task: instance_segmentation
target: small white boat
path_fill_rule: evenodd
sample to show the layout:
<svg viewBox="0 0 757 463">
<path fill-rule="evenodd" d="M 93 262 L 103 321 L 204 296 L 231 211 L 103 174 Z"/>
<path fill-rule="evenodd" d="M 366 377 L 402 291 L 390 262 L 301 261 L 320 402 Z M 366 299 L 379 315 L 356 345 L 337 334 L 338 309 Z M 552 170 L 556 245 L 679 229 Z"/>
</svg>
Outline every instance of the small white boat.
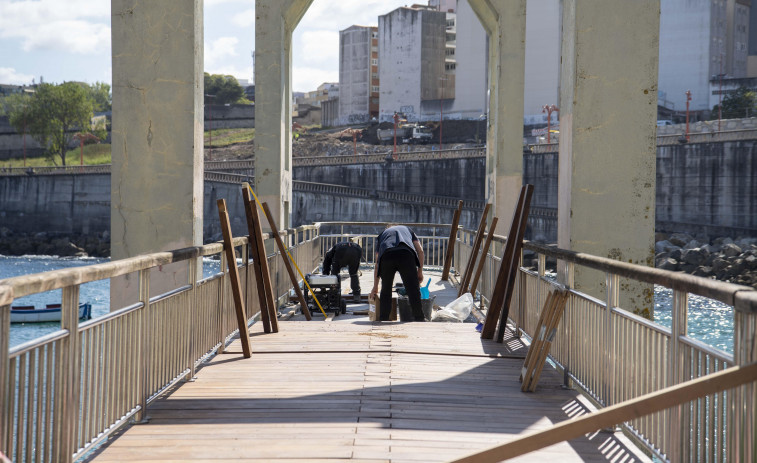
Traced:
<svg viewBox="0 0 757 463">
<path fill-rule="evenodd" d="M 54 322 L 61 320 L 61 304 L 48 304 L 43 308 L 37 308 L 34 306 L 11 306 L 10 323 L 16 323 Z M 89 320 L 91 317 L 91 304 L 82 302 L 79 306 L 79 319 Z"/>
</svg>

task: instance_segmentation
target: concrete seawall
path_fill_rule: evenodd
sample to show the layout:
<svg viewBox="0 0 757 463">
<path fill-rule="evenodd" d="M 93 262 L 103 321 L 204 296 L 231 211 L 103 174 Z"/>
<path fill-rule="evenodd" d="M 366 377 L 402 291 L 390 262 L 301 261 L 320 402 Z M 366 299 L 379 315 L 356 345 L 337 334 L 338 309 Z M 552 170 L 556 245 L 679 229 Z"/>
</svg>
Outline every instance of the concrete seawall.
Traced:
<svg viewBox="0 0 757 463">
<path fill-rule="evenodd" d="M 380 221 L 449 223 L 458 198 L 467 201 L 461 224 L 470 228 L 476 227 L 483 203 L 485 161 L 482 156 L 463 159 L 432 159 L 422 161 L 303 167 L 294 167 L 295 186 L 292 223 L 296 225 L 318 221 Z M 693 235 L 724 236 L 757 236 L 757 140 L 728 142 L 677 144 L 658 147 L 657 160 L 657 186 L 656 229 L 663 232 L 686 232 Z M 105 173 L 79 174 L 75 172 L 63 175 L 42 174 L 7 176 L 0 175 L 0 226 L 18 233 L 34 234 L 41 231 L 64 234 L 101 235 L 110 230 L 110 175 Z M 524 182 L 535 184 L 535 190 L 527 236 L 531 239 L 550 242 L 556 240 L 556 220 L 558 155 L 554 152 L 536 153 L 524 153 Z M 204 234 L 206 240 L 220 236 L 216 202 L 217 198 L 226 198 L 230 212 L 234 235 L 247 234 L 239 184 L 206 180 L 204 202 Z M 510 216 L 499 220 L 510 221 Z"/>
</svg>

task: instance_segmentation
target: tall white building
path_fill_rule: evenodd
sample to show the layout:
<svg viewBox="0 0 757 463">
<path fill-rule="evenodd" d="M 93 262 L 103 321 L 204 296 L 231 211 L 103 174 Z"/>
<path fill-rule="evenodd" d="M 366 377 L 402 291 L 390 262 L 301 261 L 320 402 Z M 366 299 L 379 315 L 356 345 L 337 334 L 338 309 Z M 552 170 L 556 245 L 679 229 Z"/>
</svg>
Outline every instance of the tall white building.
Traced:
<svg viewBox="0 0 757 463">
<path fill-rule="evenodd" d="M 454 96 L 454 68 L 446 65 L 447 37 L 447 22 L 448 14 L 429 8 L 416 6 L 412 8 L 402 7 L 379 17 L 378 32 L 380 96 L 379 101 L 379 121 L 391 121 L 395 112 L 403 112 L 408 121 L 438 120 L 440 104 L 448 104 Z"/>
<path fill-rule="evenodd" d="M 339 69 L 339 119 L 341 124 L 347 124 L 365 122 L 371 118 L 378 116 L 379 104 L 378 47 L 378 33 L 376 27 L 354 25 L 340 32 Z"/>
<path fill-rule="evenodd" d="M 726 58 L 727 50 L 727 3 L 736 0 L 661 0 L 658 92 L 662 104 L 677 111 L 686 110 L 686 91 L 691 90 L 690 110 L 710 110 L 710 80 L 719 74 L 728 74 Z"/>
<path fill-rule="evenodd" d="M 727 19 L 727 44 L 726 65 L 730 77 L 735 78 L 742 78 L 747 77 L 747 71 L 750 13 L 751 7 L 751 0 L 728 0 L 726 13 Z"/>
<path fill-rule="evenodd" d="M 477 119 L 482 115 L 486 115 L 488 86 L 488 59 L 487 36 L 478 18 L 473 11 L 467 0 L 458 0 L 456 7 L 456 24 L 457 34 L 455 52 L 456 63 L 455 80 L 455 99 L 451 109 L 445 112 L 445 118 L 454 119 Z"/>
<path fill-rule="evenodd" d="M 561 15 L 560 0 L 528 0 L 526 16 L 526 44 L 525 67 L 524 104 L 524 123 L 528 125 L 546 122 L 547 115 L 541 112 L 544 105 L 554 105 L 559 106 L 559 86 L 561 43 Z M 554 122 L 557 118 L 557 114 L 553 113 L 552 118 Z"/>
<path fill-rule="evenodd" d="M 537 124 L 546 122 L 546 115 L 542 114 L 543 105 L 559 104 L 559 83 L 561 16 L 560 0 L 527 0 L 524 105 L 524 124 Z M 488 72 L 488 53 L 487 36 L 479 20 L 466 0 L 457 0 L 456 80 L 454 105 L 449 112 L 445 111 L 445 118 L 476 119 L 487 112 Z M 556 121 L 557 115 L 553 114 L 552 118 Z"/>
</svg>

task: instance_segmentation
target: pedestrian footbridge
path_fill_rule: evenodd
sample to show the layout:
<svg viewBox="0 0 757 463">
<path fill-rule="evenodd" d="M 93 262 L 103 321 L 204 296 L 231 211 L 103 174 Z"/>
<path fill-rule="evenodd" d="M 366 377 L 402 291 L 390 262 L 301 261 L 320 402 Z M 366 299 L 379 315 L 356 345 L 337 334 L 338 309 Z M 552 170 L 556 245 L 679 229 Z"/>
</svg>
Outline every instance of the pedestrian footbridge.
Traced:
<svg viewBox="0 0 757 463">
<path fill-rule="evenodd" d="M 655 457 L 670 461 L 754 461 L 756 367 L 754 363 L 757 291 L 746 288 L 525 242 L 524 248 L 537 256 L 538 268 L 519 267 L 503 342 L 482 338 L 474 323 L 371 322 L 362 312 L 366 304 L 351 304 L 344 315 L 314 313 L 309 321 L 290 304 L 292 286 L 279 253 L 267 252 L 273 292 L 281 314 L 276 327 L 262 321 L 248 237 L 232 239 L 241 257 L 236 262 L 245 311 L 244 325 L 250 336 L 251 356 L 244 356 L 223 242 L 0 281 L 0 452 L 13 461 L 339 461 L 379 462 L 482 461 L 649 461 Z M 280 232 L 289 254 L 303 272 L 313 270 L 333 243 L 350 237 L 364 248 L 363 293 L 370 287 L 374 238 L 387 223 L 320 223 Z M 438 306 L 452 300 L 471 255 L 476 232 L 464 229 L 452 234 L 452 271 L 448 281 L 442 278 L 449 247 L 450 225 L 411 224 L 426 250 L 426 269 Z M 9 349 L 9 307 L 17 297 L 62 288 L 63 318 L 60 331 Z M 714 298 L 735 307 L 734 355 L 722 352 L 689 338 L 686 331 L 687 300 L 689 293 Z M 132 274 L 141 287 L 134 303 L 84 323 L 76 320 L 80 284 Z M 673 330 L 663 327 L 618 307 L 622 279 L 632 279 L 673 289 Z M 536 331 L 544 301 L 580 267 L 606 273 L 607 296 L 599 299 L 569 288 L 566 310 L 555 331 L 545 337 Z M 149 294 L 150 273 L 168 265 L 184 266 L 194 276 L 200 259 L 221 256 L 222 271 L 206 278 L 193 278 L 162 295 Z M 483 317 L 492 298 L 506 238 L 494 235 L 488 252 L 479 256 L 480 273 L 476 282 Z M 534 392 L 522 392 L 519 378 L 532 340 L 551 342 L 550 356 Z M 557 259 L 561 283 L 545 267 L 547 259 Z M 265 235 L 272 251 L 272 235 Z"/>
</svg>

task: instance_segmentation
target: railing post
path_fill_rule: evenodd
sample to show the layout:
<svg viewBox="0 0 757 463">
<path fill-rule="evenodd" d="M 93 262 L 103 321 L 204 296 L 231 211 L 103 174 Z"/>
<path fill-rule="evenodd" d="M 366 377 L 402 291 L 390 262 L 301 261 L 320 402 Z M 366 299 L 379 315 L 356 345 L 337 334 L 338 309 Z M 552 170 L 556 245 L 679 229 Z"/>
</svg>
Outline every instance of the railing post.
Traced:
<svg viewBox="0 0 757 463">
<path fill-rule="evenodd" d="M 744 462 L 755 461 L 757 454 L 755 447 L 755 439 L 757 439 L 757 413 L 754 409 L 757 405 L 757 388 L 753 382 L 728 392 L 729 402 L 728 411 L 731 416 L 727 421 L 728 443 L 727 457 L 728 461 Z M 751 294 L 753 300 L 751 309 L 738 294 L 737 296 L 734 318 L 734 364 L 743 365 L 757 361 L 757 313 L 753 312 L 757 304 L 757 299 Z"/>
<path fill-rule="evenodd" d="M 222 354 L 225 349 L 224 318 L 224 297 L 225 289 L 228 278 L 228 273 L 225 254 L 222 250 L 220 257 L 220 261 L 222 276 L 219 282 L 218 305 L 218 309 L 216 312 L 218 323 L 218 334 L 219 346 L 217 350 L 217 354 Z"/>
<path fill-rule="evenodd" d="M 140 411 L 134 416 L 134 422 L 140 424 L 149 422 L 149 420 L 146 414 L 147 401 L 149 396 L 150 382 L 150 374 L 152 362 L 151 348 L 152 344 L 150 316 L 150 269 L 143 269 L 138 272 L 139 296 L 139 300 L 143 305 L 139 312 L 140 332 L 138 339 L 139 371 L 138 386 L 138 403 L 140 407 Z"/>
<path fill-rule="evenodd" d="M 79 414 L 81 357 L 79 348 L 80 340 L 78 329 L 79 313 L 79 285 L 62 288 L 61 321 L 61 330 L 68 330 L 68 335 L 61 340 L 61 354 L 60 374 L 57 378 L 61 380 L 60 388 L 55 392 L 61 409 L 61 419 L 56 425 L 60 434 L 59 462 L 72 462 L 77 436 Z"/>
<path fill-rule="evenodd" d="M 9 383 L 9 378 L 10 360 L 9 356 L 10 330 L 10 305 L 0 306 L 0 451 L 9 454 L 10 450 L 9 440 L 11 416 L 10 407 L 10 395 L 11 386 Z"/>
<path fill-rule="evenodd" d="M 522 332 L 527 325 L 527 315 L 526 306 L 528 302 L 527 297 L 527 292 L 526 279 L 520 271 L 520 267 L 524 265 L 523 258 L 523 251 L 521 247 L 518 269 L 516 276 L 516 286 L 518 289 L 518 307 L 516 320 L 514 326 L 514 336 L 520 338 Z M 481 258 L 486 259 L 486 254 Z"/>
<path fill-rule="evenodd" d="M 188 356 L 189 366 L 188 364 L 189 374 L 186 381 L 193 381 L 196 373 L 196 361 L 199 356 L 197 349 L 197 334 L 196 330 L 198 319 L 197 309 L 199 305 L 196 299 L 196 290 L 198 257 L 188 259 L 188 284 L 191 286 L 189 300 L 189 306 L 187 311 L 188 319 Z"/>
<path fill-rule="evenodd" d="M 563 322 L 563 337 L 562 341 L 565 354 L 564 356 L 563 385 L 566 389 L 570 386 L 571 354 L 571 345 L 572 337 L 571 332 L 573 317 L 573 302 L 574 298 L 569 296 L 564 309 Z M 574 262 L 558 261 L 557 266 L 558 281 L 568 289 L 574 288 L 575 266 Z"/>
<path fill-rule="evenodd" d="M 687 329 L 687 317 L 688 293 L 674 290 L 671 311 L 672 318 L 671 323 L 671 336 L 668 350 L 669 354 L 667 371 L 668 375 L 667 387 L 672 386 L 684 381 L 681 361 L 682 353 L 682 345 L 679 338 L 686 335 Z M 686 442 L 683 434 L 685 430 L 683 426 L 684 421 L 684 408 L 688 405 L 682 405 L 671 408 L 668 413 L 669 441 L 669 448 L 666 455 L 669 461 L 685 461 L 685 454 L 684 450 Z"/>
<path fill-rule="evenodd" d="M 620 292 L 618 275 L 606 273 L 606 281 L 607 293 L 606 308 L 604 320 L 604 348 L 605 352 L 604 385 L 605 388 L 603 401 L 605 406 L 611 406 L 615 401 L 613 395 L 615 390 L 614 359 L 614 351 L 613 347 L 614 343 L 613 322 L 612 313 L 613 309 L 619 305 Z"/>
</svg>

